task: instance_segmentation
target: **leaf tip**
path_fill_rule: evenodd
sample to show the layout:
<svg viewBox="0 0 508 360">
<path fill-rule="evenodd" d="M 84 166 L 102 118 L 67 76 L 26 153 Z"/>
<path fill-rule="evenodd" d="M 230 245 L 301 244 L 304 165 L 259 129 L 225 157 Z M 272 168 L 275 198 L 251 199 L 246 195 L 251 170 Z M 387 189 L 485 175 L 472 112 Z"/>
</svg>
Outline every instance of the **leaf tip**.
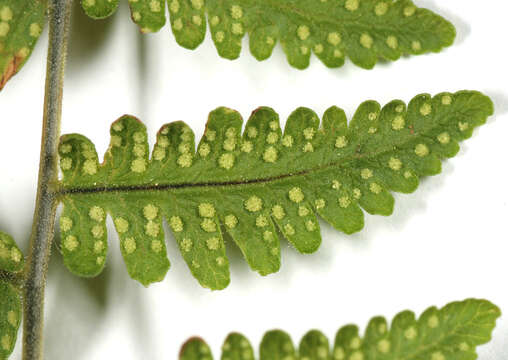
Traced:
<svg viewBox="0 0 508 360">
<path fill-rule="evenodd" d="M 13 76 L 17 74 L 23 63 L 26 58 L 26 56 L 19 56 L 17 53 L 7 64 L 4 69 L 4 70 L 0 79 L 0 91 L 4 88 L 6 84 Z"/>
<path fill-rule="evenodd" d="M 202 338 L 198 337 L 192 337 L 185 342 L 180 349 L 179 358 L 183 360 L 190 359 L 197 359 L 202 358 L 203 355 L 211 355 L 210 349 L 208 345 Z"/>
</svg>

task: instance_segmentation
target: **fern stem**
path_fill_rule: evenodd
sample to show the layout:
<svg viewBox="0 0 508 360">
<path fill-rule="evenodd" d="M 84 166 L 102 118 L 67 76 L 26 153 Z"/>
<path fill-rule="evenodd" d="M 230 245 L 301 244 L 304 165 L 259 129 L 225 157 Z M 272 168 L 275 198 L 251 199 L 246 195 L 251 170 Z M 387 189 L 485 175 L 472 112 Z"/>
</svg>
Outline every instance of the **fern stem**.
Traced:
<svg viewBox="0 0 508 360">
<path fill-rule="evenodd" d="M 64 73 L 72 0 L 49 0 L 49 38 L 45 94 L 39 174 L 37 194 L 26 273 L 24 307 L 23 360 L 40 360 L 43 356 L 43 317 L 44 295 L 46 276 L 54 230 L 55 216 L 57 204 L 57 193 L 54 187 L 58 179 L 58 162 L 57 148 L 60 132 Z"/>
</svg>

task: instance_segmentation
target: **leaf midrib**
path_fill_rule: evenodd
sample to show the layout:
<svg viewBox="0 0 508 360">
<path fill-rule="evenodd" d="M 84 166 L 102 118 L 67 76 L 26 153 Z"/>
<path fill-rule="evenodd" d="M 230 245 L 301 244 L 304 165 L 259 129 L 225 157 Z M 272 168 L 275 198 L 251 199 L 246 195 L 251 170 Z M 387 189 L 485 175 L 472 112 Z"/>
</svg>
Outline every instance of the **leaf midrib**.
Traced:
<svg viewBox="0 0 508 360">
<path fill-rule="evenodd" d="M 434 342 L 421 346 L 414 350 L 412 354 L 409 354 L 406 360 L 414 359 L 418 356 L 427 352 L 431 349 L 436 347 L 441 346 L 445 347 L 446 340 L 456 335 L 460 335 L 465 337 L 476 337 L 472 334 L 464 333 L 460 334 L 460 330 L 468 327 L 472 325 L 477 324 L 477 319 L 484 315 L 479 309 L 474 316 L 465 323 L 459 323 L 449 332 L 443 334 Z M 457 313 L 457 317 L 460 317 L 466 310 L 464 307 L 458 315 Z M 488 341 L 488 338 L 484 338 L 479 336 L 475 336 L 483 341 L 483 342 Z M 485 325 L 484 323 L 480 325 Z M 484 312 L 487 313 L 488 311 Z"/>
<path fill-rule="evenodd" d="M 341 29 L 344 33 L 349 34 L 348 27 L 358 27 L 366 29 L 371 29 L 374 27 L 379 30 L 387 31 L 388 30 L 393 31 L 400 35 L 400 25 L 398 26 L 380 23 L 374 23 L 367 21 L 361 21 L 365 14 L 360 12 L 355 16 L 352 14 L 346 18 L 342 17 L 339 18 L 330 16 L 329 14 L 317 11 L 311 13 L 301 10 L 297 7 L 280 3 L 272 0 L 265 0 L 265 5 L 272 8 L 277 12 L 283 16 L 288 17 L 287 13 L 292 13 L 299 17 L 304 19 L 309 23 L 314 23 L 316 18 L 321 23 L 325 23 L 337 28 Z"/>
<path fill-rule="evenodd" d="M 121 185 L 113 186 L 105 184 L 105 185 L 90 187 L 67 186 L 60 182 L 60 189 L 58 195 L 63 196 L 75 194 L 87 194 L 144 191 L 159 191 L 185 189 L 187 188 L 243 186 L 250 185 L 267 183 L 282 180 L 293 177 L 304 176 L 317 171 L 325 170 L 332 167 L 342 167 L 352 161 L 362 159 L 370 159 L 391 152 L 401 149 L 405 144 L 409 143 L 419 137 L 427 137 L 426 133 L 431 132 L 442 124 L 434 119 L 433 125 L 421 132 L 415 132 L 406 137 L 401 137 L 399 141 L 393 144 L 387 145 L 383 148 L 368 154 L 358 153 L 358 150 L 366 143 L 360 143 L 356 144 L 357 151 L 350 156 L 346 156 L 339 161 L 333 162 L 297 172 L 283 174 L 262 178 L 243 180 L 187 183 L 163 184 L 158 183 L 156 184 L 147 183 L 136 185 Z M 460 110 L 454 112 L 457 117 L 462 118 L 466 115 Z M 439 115 L 444 117 L 444 114 Z"/>
<path fill-rule="evenodd" d="M 293 177 L 304 176 L 310 173 L 327 169 L 333 167 L 341 167 L 349 163 L 354 160 L 358 160 L 364 158 L 374 158 L 383 154 L 399 149 L 405 142 L 400 143 L 387 146 L 385 149 L 368 154 L 356 153 L 352 156 L 344 158 L 339 161 L 333 162 L 297 172 L 293 173 L 289 173 L 263 178 L 244 180 L 225 181 L 213 182 L 181 183 L 173 184 L 152 184 L 148 183 L 136 185 L 103 186 L 87 187 L 62 186 L 59 195 L 119 192 L 148 191 L 160 191 L 190 188 L 209 187 L 216 187 L 239 186 L 267 183 L 275 181 L 282 180 Z M 417 137 L 421 135 L 416 133 L 411 136 Z"/>
</svg>

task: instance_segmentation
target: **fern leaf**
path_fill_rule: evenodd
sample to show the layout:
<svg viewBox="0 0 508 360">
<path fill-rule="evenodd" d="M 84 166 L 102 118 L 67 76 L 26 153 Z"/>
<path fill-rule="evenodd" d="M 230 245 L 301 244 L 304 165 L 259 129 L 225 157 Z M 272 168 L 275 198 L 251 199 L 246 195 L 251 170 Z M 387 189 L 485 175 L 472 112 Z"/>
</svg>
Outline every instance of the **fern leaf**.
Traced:
<svg viewBox="0 0 508 360">
<path fill-rule="evenodd" d="M 19 272 L 23 269 L 24 261 L 23 255 L 11 236 L 0 231 L 0 359 L 6 359 L 12 352 L 15 344 L 21 317 L 21 304 L 20 295 L 15 287 L 11 284 L 12 280 L 10 277 L 11 273 Z"/>
<path fill-rule="evenodd" d="M 18 272 L 22 270 L 24 265 L 24 258 L 22 253 L 16 244 L 12 237 L 7 234 L 0 231 L 0 270 L 13 273 Z"/>
<path fill-rule="evenodd" d="M 5 86 L 6 82 L 20 70 L 27 60 L 31 53 L 42 31 L 45 21 L 46 0 L 0 0 L 0 90 Z"/>
<path fill-rule="evenodd" d="M 130 0 L 129 4 L 131 11 L 131 16 L 133 20 L 140 28 L 143 33 L 157 32 L 166 24 L 165 7 L 165 0 L 142 0 L 134 1 Z"/>
<path fill-rule="evenodd" d="M 118 6 L 118 0 L 81 0 L 81 4 L 83 9 L 88 16 L 94 19 L 103 19 L 108 17 L 112 15 L 117 10 Z"/>
<path fill-rule="evenodd" d="M 384 317 L 375 317 L 369 323 L 363 338 L 360 337 L 358 326 L 348 325 L 341 328 L 337 333 L 332 350 L 324 333 L 316 330 L 309 331 L 302 339 L 297 350 L 288 334 L 279 330 L 267 332 L 260 343 L 259 360 L 296 360 L 324 360 L 328 359 L 339 360 L 411 360 L 418 359 L 441 360 L 473 360 L 477 358 L 476 347 L 491 341 L 491 334 L 501 313 L 496 306 L 485 300 L 469 299 L 461 302 L 453 302 L 440 309 L 433 307 L 429 308 L 417 319 L 412 311 L 404 311 L 395 316 L 389 328 Z M 222 360 L 254 360 L 254 352 L 248 340 L 241 334 L 233 333 L 228 336 L 222 348 Z M 180 353 L 180 360 L 212 360 L 213 356 L 207 344 L 199 338 L 192 338 L 184 345 Z"/>
<path fill-rule="evenodd" d="M 0 279 L 0 359 L 6 359 L 12 352 L 15 345 L 21 317 L 21 307 L 20 296 L 15 288 L 8 283 Z"/>
<path fill-rule="evenodd" d="M 453 25 L 441 17 L 426 9 L 417 8 L 411 0 L 344 0 L 328 1 L 310 0 L 261 2 L 242 0 L 219 1 L 215 0 L 168 0 L 172 30 L 177 42 L 185 48 L 193 49 L 203 42 L 206 30 L 206 13 L 214 42 L 220 56 L 229 59 L 236 59 L 240 55 L 242 38 L 248 33 L 250 37 L 250 49 L 255 58 L 259 60 L 267 59 L 271 54 L 276 42 L 280 41 L 289 62 L 293 66 L 300 69 L 308 67 L 312 51 L 327 67 L 339 67 L 343 65 L 347 55 L 356 65 L 370 70 L 377 63 L 378 59 L 396 60 L 403 54 L 421 54 L 433 51 L 437 52 L 453 43 L 455 36 L 455 29 Z"/>
<path fill-rule="evenodd" d="M 326 66 L 334 68 L 342 66 L 347 55 L 357 66 L 368 69 L 373 68 L 379 59 L 396 60 L 405 54 L 418 55 L 430 52 L 438 52 L 454 43 L 456 32 L 452 24 L 440 16 L 426 9 L 416 7 L 411 0 L 338 0 L 334 1 L 304 0 L 291 1 L 277 0 L 268 2 L 245 0 L 168 0 L 171 27 L 177 43 L 188 49 L 196 49 L 204 40 L 208 21 L 213 40 L 220 56 L 230 60 L 240 56 L 242 38 L 248 33 L 250 37 L 250 51 L 257 60 L 264 60 L 270 57 L 276 42 L 280 41 L 289 63 L 300 70 L 308 67 L 312 51 Z M 131 16 L 143 33 L 156 32 L 165 24 L 165 0 L 130 0 Z M 112 14 L 116 9 L 119 0 L 82 0 L 85 12 L 94 18 L 103 18 Z"/>
<path fill-rule="evenodd" d="M 253 112 L 242 136 L 242 117 L 232 109 L 220 108 L 211 113 L 204 135 L 195 151 L 194 134 L 184 122 L 176 122 L 163 126 L 157 135 L 157 141 L 150 160 L 145 126 L 132 116 L 125 116 L 112 124 L 110 146 L 105 156 L 104 163 L 100 165 L 94 145 L 86 137 L 76 134 L 62 136 L 59 149 L 62 174 L 61 197 L 64 207 L 60 223 L 63 240 L 62 249 L 65 263 L 72 272 L 86 277 L 100 273 L 105 263 L 107 246 L 106 215 L 111 214 L 121 241 L 121 248 L 130 276 L 146 285 L 162 279 L 169 268 L 161 220 L 167 220 L 190 270 L 203 286 L 220 290 L 229 284 L 229 268 L 224 246 L 226 233 L 241 250 L 251 268 L 263 275 L 275 272 L 280 268 L 280 233 L 302 254 L 317 251 L 321 241 L 317 214 L 338 229 L 348 234 L 361 230 L 364 224 L 363 209 L 372 214 L 391 215 L 394 201 L 390 191 L 409 193 L 417 189 L 419 177 L 440 173 L 442 159 L 454 156 L 459 150 L 458 142 L 471 136 L 474 128 L 484 123 L 493 110 L 492 100 L 478 92 L 464 91 L 455 94 L 445 93 L 432 97 L 426 94 L 415 97 L 407 108 L 402 101 L 394 101 L 382 108 L 374 100 L 361 104 L 349 125 L 342 110 L 334 106 L 325 112 L 321 128 L 318 115 L 306 108 L 297 109 L 288 119 L 284 132 L 280 128 L 278 115 L 270 108 L 260 108 Z"/>
</svg>

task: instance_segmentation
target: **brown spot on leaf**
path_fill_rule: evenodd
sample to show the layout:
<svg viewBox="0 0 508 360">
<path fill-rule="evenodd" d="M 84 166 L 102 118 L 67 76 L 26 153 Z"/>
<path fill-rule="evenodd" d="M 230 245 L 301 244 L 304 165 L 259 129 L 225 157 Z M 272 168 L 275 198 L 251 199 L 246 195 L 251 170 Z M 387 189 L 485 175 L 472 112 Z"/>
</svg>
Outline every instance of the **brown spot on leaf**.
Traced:
<svg viewBox="0 0 508 360">
<path fill-rule="evenodd" d="M 8 63 L 0 79 L 0 89 L 1 91 L 9 79 L 17 73 L 21 65 L 26 58 L 21 56 L 15 55 L 12 60 Z"/>
</svg>

